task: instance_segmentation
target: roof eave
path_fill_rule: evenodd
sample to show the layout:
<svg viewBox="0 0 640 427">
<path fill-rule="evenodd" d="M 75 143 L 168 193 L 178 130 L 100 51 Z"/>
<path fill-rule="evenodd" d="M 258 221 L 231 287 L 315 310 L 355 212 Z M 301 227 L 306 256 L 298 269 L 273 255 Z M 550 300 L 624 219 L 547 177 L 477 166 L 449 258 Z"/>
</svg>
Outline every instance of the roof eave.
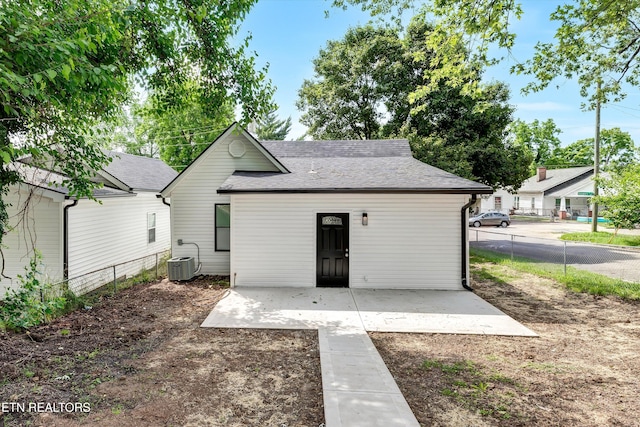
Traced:
<svg viewBox="0 0 640 427">
<path fill-rule="evenodd" d="M 494 194 L 491 188 L 406 188 L 311 188 L 307 189 L 217 189 L 218 194 L 234 194 L 269 193 L 290 194 L 301 193 L 387 193 L 410 194 Z"/>
</svg>

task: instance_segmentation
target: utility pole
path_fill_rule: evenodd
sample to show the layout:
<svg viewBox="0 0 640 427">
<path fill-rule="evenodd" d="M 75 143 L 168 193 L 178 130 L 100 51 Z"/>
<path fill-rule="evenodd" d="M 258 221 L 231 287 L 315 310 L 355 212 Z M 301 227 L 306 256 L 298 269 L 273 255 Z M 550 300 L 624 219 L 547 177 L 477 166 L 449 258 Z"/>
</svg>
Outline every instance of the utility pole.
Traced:
<svg viewBox="0 0 640 427">
<path fill-rule="evenodd" d="M 599 165 L 600 161 L 600 117 L 601 103 L 600 99 L 601 83 L 598 79 L 596 97 L 596 120 L 594 146 L 594 190 L 593 192 L 595 198 L 599 195 L 598 187 Z M 594 200 L 592 214 L 592 232 L 597 232 L 598 208 L 598 204 Z"/>
</svg>

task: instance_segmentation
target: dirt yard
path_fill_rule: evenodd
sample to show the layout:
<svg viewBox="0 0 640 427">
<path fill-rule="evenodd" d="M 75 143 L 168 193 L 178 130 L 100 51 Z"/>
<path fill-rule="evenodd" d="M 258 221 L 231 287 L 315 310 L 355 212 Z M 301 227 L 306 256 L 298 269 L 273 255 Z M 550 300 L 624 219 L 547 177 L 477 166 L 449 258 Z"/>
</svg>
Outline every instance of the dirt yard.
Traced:
<svg viewBox="0 0 640 427">
<path fill-rule="evenodd" d="M 507 271 L 508 280 L 493 279 L 481 265 L 475 267 L 473 286 L 477 294 L 539 334 L 540 338 L 526 338 L 479 336 L 384 334 L 370 334 L 420 423 L 427 426 L 640 426 L 640 405 L 638 401 L 640 388 L 640 304 L 568 292 L 552 282 L 529 275 Z"/>
<path fill-rule="evenodd" d="M 165 282 L 137 286 L 26 334 L 0 333 L 0 402 L 3 413 L 0 425 L 90 426 L 321 426 L 324 421 L 317 333 L 310 331 L 229 330 L 202 329 L 198 327 L 218 300 L 224 297 L 228 289 L 211 285 L 210 278 L 183 285 Z M 539 334 L 541 338 L 372 333 L 373 339 L 422 426 L 639 426 L 640 352 L 640 304 L 570 293 L 552 283 L 535 277 L 515 274 L 509 280 L 497 280 L 476 266 L 474 286 L 477 293 Z"/>
<path fill-rule="evenodd" d="M 81 310 L 31 332 L 30 336 L 0 333 L 0 404 L 4 404 L 0 426 L 21 426 L 29 424 L 44 426 L 258 426 L 319 426 L 324 420 L 317 334 L 313 331 L 225 330 L 200 329 L 199 325 L 219 299 L 224 297 L 228 289 L 209 285 L 207 279 L 183 285 L 166 282 L 137 286 L 105 299 L 88 310 Z"/>
</svg>

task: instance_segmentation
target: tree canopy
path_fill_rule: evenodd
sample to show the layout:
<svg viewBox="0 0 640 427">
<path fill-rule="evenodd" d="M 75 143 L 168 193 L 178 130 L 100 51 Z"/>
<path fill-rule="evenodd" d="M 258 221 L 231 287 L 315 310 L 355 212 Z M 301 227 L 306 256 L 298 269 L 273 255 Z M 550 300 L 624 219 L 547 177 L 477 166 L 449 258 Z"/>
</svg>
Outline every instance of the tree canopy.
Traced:
<svg viewBox="0 0 640 427">
<path fill-rule="evenodd" d="M 638 150 L 635 146 L 634 142 L 628 132 L 624 132 L 619 128 L 614 128 L 610 129 L 603 129 L 600 134 L 600 165 L 604 170 L 623 169 L 632 164 L 638 161 Z M 594 138 L 588 138 L 576 141 L 564 147 L 559 147 L 554 151 L 553 156 L 548 159 L 548 165 L 557 165 L 562 167 L 594 165 Z"/>
<path fill-rule="evenodd" d="M 291 117 L 284 119 L 278 119 L 275 108 L 265 116 L 259 119 L 256 124 L 256 134 L 260 140 L 284 140 L 291 129 L 292 124 Z"/>
<path fill-rule="evenodd" d="M 126 151 L 132 153 L 137 149 L 142 148 L 146 150 L 157 146 L 157 155 L 166 163 L 178 171 L 182 171 L 187 166 L 223 131 L 235 120 L 233 107 L 230 102 L 218 107 L 216 112 L 209 111 L 196 99 L 183 101 L 180 108 L 165 109 L 157 96 L 150 96 L 142 106 L 135 110 L 136 123 L 135 128 L 134 143 L 127 144 Z"/>
<path fill-rule="evenodd" d="M 441 70 L 433 63 L 434 53 L 424 44 L 433 28 L 422 15 L 415 17 L 402 36 L 396 31 L 371 25 L 349 29 L 343 39 L 329 42 L 314 61 L 315 78 L 305 81 L 299 92 L 298 108 L 304 111 L 301 122 L 309 126 L 309 134 L 318 139 L 361 139 L 395 137 L 408 137 L 416 158 L 459 175 L 497 187 L 517 188 L 528 176 L 528 166 L 531 161 L 525 149 L 508 142 L 506 129 L 511 120 L 512 108 L 508 103 L 509 92 L 504 84 L 481 85 L 473 94 L 465 93 L 462 89 L 449 86 L 442 82 L 416 105 L 411 103 L 413 94 Z M 472 78 L 479 81 L 481 73 L 476 69 Z"/>
<path fill-rule="evenodd" d="M 599 184 L 602 189 L 600 195 L 596 198 L 596 202 L 605 207 L 602 214 L 605 218 L 609 219 L 616 229 L 616 233 L 620 228 L 633 229 L 636 225 L 640 224 L 640 165 L 634 164 L 623 169 L 615 171 L 609 176 L 604 176 L 600 178 Z"/>
<path fill-rule="evenodd" d="M 602 101 L 614 101 L 624 96 L 623 81 L 635 87 L 640 83 L 640 0 L 613 1 L 609 0 L 582 0 L 578 2 L 568 0 L 558 6 L 549 18 L 559 24 L 552 43 L 536 43 L 534 57 L 525 62 L 514 66 L 511 72 L 533 76 L 533 81 L 523 90 L 536 91 L 544 89 L 557 78 L 576 79 L 580 87 L 580 92 L 586 99 L 585 108 L 594 107 L 596 98 Z M 522 16 L 523 11 L 520 3 L 515 0 L 431 0 L 425 3 L 414 0 L 333 0 L 332 5 L 340 7 L 355 5 L 376 15 L 392 14 L 396 16 L 413 7 L 420 7 L 434 19 L 435 25 L 434 30 L 426 40 L 427 46 L 435 51 L 434 62 L 440 65 L 439 71 L 434 74 L 432 80 L 416 91 L 415 97 L 418 101 L 442 81 L 454 87 L 462 86 L 465 91 L 472 92 L 477 89 L 477 82 L 468 79 L 477 64 L 489 65 L 500 61 L 502 57 L 494 57 L 489 54 L 490 47 L 495 46 L 509 51 L 516 41 L 516 35 L 512 30 L 511 24 Z M 456 46 L 462 43 L 471 52 L 470 56 L 459 55 Z M 596 90 L 599 83 L 601 90 Z"/>
<path fill-rule="evenodd" d="M 384 115 L 382 109 L 388 102 L 391 95 L 385 88 L 388 84 L 393 67 L 399 67 L 399 56 L 402 49 L 402 42 L 394 31 L 375 27 L 369 26 L 350 28 L 341 40 L 328 41 L 326 48 L 320 50 L 318 57 L 313 60 L 315 75 L 314 80 L 305 80 L 299 92 L 298 108 L 304 112 L 299 121 L 309 127 L 308 133 L 316 139 L 369 139 L 379 137 Z"/>
<path fill-rule="evenodd" d="M 0 13 L 0 26 L 4 35 L 0 39 L 0 195 L 6 194 L 9 184 L 17 182 L 19 178 L 9 165 L 13 160 L 29 155 L 33 163 L 45 161 L 69 177 L 64 183 L 75 196 L 90 196 L 94 187 L 89 171 L 99 169 L 108 159 L 88 137 L 100 129 L 96 123 L 113 119 L 130 96 L 135 83 L 154 94 L 155 108 L 176 111 L 196 98 L 208 116 L 217 117 L 220 109 L 225 111 L 231 106 L 239 106 L 245 123 L 270 111 L 273 90 L 265 75 L 266 70 L 256 70 L 254 58 L 246 53 L 248 40 L 236 47 L 229 42 L 237 32 L 238 25 L 256 0 L 233 0 L 222 2 L 214 0 L 153 0 L 144 2 L 123 0 L 17 0 L 3 3 Z M 0 239 L 7 226 L 6 207 L 0 199 Z M 198 83 L 190 86 L 186 82 Z"/>
<path fill-rule="evenodd" d="M 528 123 L 518 119 L 510 124 L 509 128 L 515 144 L 526 147 L 531 153 L 533 160 L 530 169 L 531 175 L 533 175 L 537 166 L 548 165 L 549 161 L 560 147 L 561 142 L 558 136 L 561 132 L 552 119 L 548 119 L 542 122 L 538 120 Z"/>
</svg>

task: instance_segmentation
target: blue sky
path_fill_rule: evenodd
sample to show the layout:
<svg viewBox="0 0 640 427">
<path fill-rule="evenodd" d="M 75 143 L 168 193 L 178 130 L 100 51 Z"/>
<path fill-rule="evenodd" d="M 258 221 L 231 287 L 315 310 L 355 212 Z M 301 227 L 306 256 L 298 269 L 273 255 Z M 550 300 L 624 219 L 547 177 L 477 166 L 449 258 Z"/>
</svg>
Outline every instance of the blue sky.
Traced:
<svg viewBox="0 0 640 427">
<path fill-rule="evenodd" d="M 276 87 L 275 100 L 279 107 L 278 114 L 281 118 L 291 116 L 293 123 L 288 139 L 296 138 L 305 133 L 306 128 L 297 121 L 301 114 L 295 106 L 298 91 L 305 79 L 310 79 L 314 76 L 312 61 L 328 41 L 342 38 L 348 28 L 365 24 L 370 20 L 370 16 L 355 8 L 345 11 L 329 8 L 329 1 L 319 0 L 259 0 L 243 22 L 240 35 L 251 32 L 253 38 L 249 46 L 258 54 L 258 65 L 269 64 L 268 76 Z M 514 76 L 509 73 L 509 67 L 517 61 L 524 61 L 532 56 L 534 46 L 537 41 L 552 42 L 555 28 L 548 18 L 559 2 L 552 0 L 530 0 L 523 2 L 524 17 L 513 25 L 513 31 L 518 35 L 512 57 L 485 72 L 485 80 L 499 80 L 507 83 L 511 90 L 511 102 L 516 108 L 515 117 L 527 121 L 553 119 L 562 132 L 559 137 L 564 144 L 594 136 L 595 113 L 591 111 L 583 112 L 580 107 L 582 100 L 576 83 L 560 79 L 541 92 L 524 96 L 520 91 L 531 79 L 526 76 Z M 622 102 L 605 106 L 601 115 L 602 128 L 620 127 L 624 131 L 629 132 L 636 143 L 640 145 L 640 88 L 629 88 L 627 98 Z M 329 18 L 325 17 L 325 10 L 329 10 Z"/>
</svg>

